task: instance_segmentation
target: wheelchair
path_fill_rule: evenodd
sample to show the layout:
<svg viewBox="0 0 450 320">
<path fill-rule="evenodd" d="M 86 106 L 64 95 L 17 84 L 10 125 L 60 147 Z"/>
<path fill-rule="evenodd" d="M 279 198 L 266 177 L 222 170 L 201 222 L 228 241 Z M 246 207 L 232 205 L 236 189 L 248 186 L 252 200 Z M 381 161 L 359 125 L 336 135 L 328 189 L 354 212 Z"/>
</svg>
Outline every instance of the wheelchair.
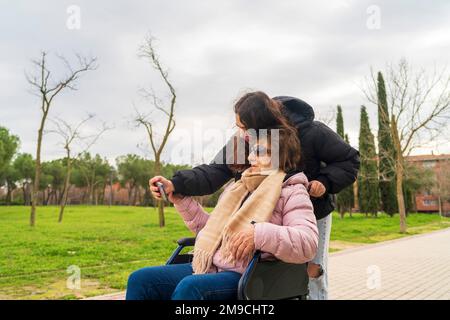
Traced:
<svg viewBox="0 0 450 320">
<path fill-rule="evenodd" d="M 248 265 L 241 277 L 238 285 L 237 300 L 306 300 L 308 297 L 308 286 L 309 278 L 307 272 L 307 263 L 303 264 L 298 264 L 286 263 L 279 260 L 272 260 L 262 261 L 261 256 L 262 252 L 257 250 Z M 186 247 L 190 247 L 195 245 L 195 238 L 190 237 L 182 238 L 177 241 L 178 246 L 174 251 L 166 263 L 166 265 L 175 264 L 188 263 L 192 262 L 193 254 L 189 252 L 181 254 L 181 251 Z"/>
</svg>

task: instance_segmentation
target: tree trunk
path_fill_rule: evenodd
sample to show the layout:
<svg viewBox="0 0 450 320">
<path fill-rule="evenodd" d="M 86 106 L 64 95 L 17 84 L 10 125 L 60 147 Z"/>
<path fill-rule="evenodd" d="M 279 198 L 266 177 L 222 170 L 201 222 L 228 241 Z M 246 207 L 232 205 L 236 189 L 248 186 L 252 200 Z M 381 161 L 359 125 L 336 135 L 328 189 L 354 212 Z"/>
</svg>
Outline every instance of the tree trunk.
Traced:
<svg viewBox="0 0 450 320">
<path fill-rule="evenodd" d="M 7 183 L 7 190 L 6 201 L 5 201 L 7 206 L 11 205 L 12 199 L 12 189 L 9 183 Z"/>
<path fill-rule="evenodd" d="M 443 205 L 440 194 L 438 197 L 439 214 L 442 218 L 443 210 Z"/>
<path fill-rule="evenodd" d="M 353 185 L 354 199 L 354 206 L 355 210 L 359 211 L 359 207 L 358 190 L 358 184 L 356 180 Z"/>
<path fill-rule="evenodd" d="M 38 200 L 38 196 L 40 180 L 41 170 L 41 156 L 40 158 L 41 151 L 41 147 L 43 134 L 43 130 L 45 122 L 46 115 L 48 114 L 44 113 L 44 116 L 41 121 L 40 127 L 38 131 L 37 150 L 36 154 L 35 173 L 34 186 L 32 189 L 32 196 L 31 205 L 32 203 L 30 218 L 30 226 L 35 226 L 36 216 L 36 208 Z"/>
<path fill-rule="evenodd" d="M 26 206 L 27 204 L 26 190 L 26 186 L 25 182 L 22 186 L 23 200 L 24 205 Z"/>
<path fill-rule="evenodd" d="M 106 188 L 106 181 L 105 184 L 103 186 L 103 191 L 101 195 L 101 198 L 100 202 L 103 206 L 105 204 Z"/>
<path fill-rule="evenodd" d="M 82 195 L 81 200 L 82 203 L 85 204 L 87 203 L 87 189 L 84 187 L 82 191 Z"/>
<path fill-rule="evenodd" d="M 94 193 L 94 202 L 97 207 L 98 205 L 98 189 L 96 186 L 94 189 L 93 195 Z"/>
<path fill-rule="evenodd" d="M 397 196 L 398 204 L 400 219 L 400 231 L 401 233 L 405 233 L 407 229 L 406 218 L 406 211 L 402 185 L 403 187 L 403 166 L 399 161 L 397 158 L 396 170 L 397 174 L 396 179 L 396 192 Z"/>
<path fill-rule="evenodd" d="M 49 203 L 50 205 L 57 204 L 57 189 L 53 190 L 52 190 Z"/>
<path fill-rule="evenodd" d="M 63 219 L 64 210 L 67 203 L 70 182 L 71 170 L 71 166 L 70 151 L 67 151 L 67 168 L 63 191 L 62 198 L 60 204 L 60 211 L 59 215 L 58 222 L 61 223 Z"/>
<path fill-rule="evenodd" d="M 137 204 L 138 199 L 139 201 L 139 186 L 137 185 L 135 185 L 134 190 L 133 202 L 133 206 L 136 206 Z"/>
<path fill-rule="evenodd" d="M 391 128 L 394 141 L 394 146 L 396 150 L 396 192 L 399 212 L 400 220 L 400 233 L 406 233 L 407 229 L 406 216 L 406 211 L 403 190 L 403 173 L 404 169 L 403 164 L 403 157 L 402 150 L 399 138 L 396 122 L 394 117 L 392 117 L 392 123 Z"/>
<path fill-rule="evenodd" d="M 415 195 L 412 195 L 411 200 L 411 207 L 413 212 L 417 212 L 417 208 L 416 203 Z"/>
<path fill-rule="evenodd" d="M 113 186 L 114 185 L 110 184 L 110 198 L 109 202 L 111 206 L 112 205 L 114 204 L 114 197 Z"/>
<path fill-rule="evenodd" d="M 32 189 L 32 205 L 30 217 L 30 226 L 35 226 L 36 218 L 36 209 L 38 202 L 39 192 L 39 188 L 41 172 L 41 152 L 43 133 L 46 120 L 48 113 L 49 107 L 46 103 L 44 97 L 42 99 L 42 109 L 44 110 L 40 125 L 38 132 L 37 146 L 35 168 L 35 173 L 34 186 Z"/>
<path fill-rule="evenodd" d="M 94 201 L 94 186 L 92 181 L 89 188 L 89 205 L 93 205 Z"/>
<path fill-rule="evenodd" d="M 164 227 L 165 225 L 164 206 L 164 202 L 165 201 L 161 200 L 159 201 L 158 202 L 158 209 L 159 221 L 159 225 L 160 227 Z M 159 156 L 156 156 L 155 159 L 155 176 L 160 175 L 161 173 L 161 165 L 160 161 Z"/>
<path fill-rule="evenodd" d="M 42 189 L 42 205 L 45 206 L 47 205 L 48 192 L 46 191 L 48 191 L 46 187 L 43 191 Z"/>
<path fill-rule="evenodd" d="M 129 183 L 128 186 L 128 206 L 131 206 L 132 204 L 132 192 L 134 187 Z"/>
<path fill-rule="evenodd" d="M 57 198 L 57 202 L 59 205 L 62 201 L 65 190 L 65 185 L 62 190 L 59 191 L 59 194 Z M 67 176 L 67 173 L 66 174 Z"/>
</svg>

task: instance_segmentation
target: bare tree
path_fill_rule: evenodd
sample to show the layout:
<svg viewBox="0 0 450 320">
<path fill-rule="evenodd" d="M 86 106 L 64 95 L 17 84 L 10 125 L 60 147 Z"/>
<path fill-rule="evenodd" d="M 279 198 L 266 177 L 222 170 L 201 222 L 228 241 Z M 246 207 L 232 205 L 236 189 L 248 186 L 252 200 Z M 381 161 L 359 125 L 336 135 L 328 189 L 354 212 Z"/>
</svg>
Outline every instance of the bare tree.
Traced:
<svg viewBox="0 0 450 320">
<path fill-rule="evenodd" d="M 154 38 L 150 35 L 148 35 L 139 50 L 139 56 L 147 60 L 160 75 L 164 83 L 168 88 L 170 92 L 169 97 L 170 101 L 168 105 L 160 98 L 157 95 L 153 89 L 147 90 L 142 90 L 146 99 L 151 101 L 152 106 L 161 112 L 167 117 L 167 122 L 162 126 L 164 127 L 162 137 L 157 141 L 153 124 L 150 117 L 150 113 L 145 114 L 141 113 L 136 109 L 135 123 L 139 126 L 143 126 L 145 128 L 155 163 L 154 170 L 155 175 L 161 175 L 161 156 L 170 135 L 175 128 L 174 111 L 176 100 L 176 93 L 174 88 L 169 80 L 168 71 L 164 69 L 156 52 L 154 46 Z M 159 220 L 160 227 L 165 226 L 164 209 L 164 202 L 160 200 L 158 204 Z"/>
<path fill-rule="evenodd" d="M 41 150 L 42 142 L 45 126 L 54 98 L 65 89 L 77 90 L 76 84 L 81 74 L 87 71 L 93 70 L 97 68 L 96 62 L 96 58 L 86 58 L 76 54 L 78 64 L 75 70 L 64 56 L 57 56 L 64 64 L 67 71 L 67 75 L 56 81 L 52 81 L 52 73 L 47 66 L 47 53 L 42 51 L 40 60 L 32 60 L 33 64 L 37 67 L 37 71 L 35 75 L 26 74 L 27 81 L 31 86 L 33 93 L 40 97 L 41 103 L 41 118 L 38 132 L 36 158 L 36 167 L 34 185 L 32 192 L 32 205 L 30 217 L 30 225 L 34 227 L 36 218 L 36 209 L 37 205 L 41 170 Z"/>
<path fill-rule="evenodd" d="M 400 232 L 404 233 L 407 229 L 405 204 L 403 188 L 403 183 L 405 172 L 405 157 L 418 147 L 424 146 L 433 141 L 447 125 L 450 117 L 450 93 L 449 89 L 450 77 L 446 68 L 439 70 L 435 67 L 433 72 L 429 74 L 423 69 L 417 71 L 412 68 L 405 59 L 401 59 L 397 65 L 388 64 L 385 71 L 387 88 L 386 92 L 389 110 L 390 124 L 391 133 L 393 138 L 395 153 L 395 159 L 391 162 L 395 163 L 396 179 L 396 190 L 400 219 Z M 362 89 L 368 100 L 377 105 L 377 86 L 375 73 L 371 71 L 371 80 L 366 81 L 366 87 Z"/>
<path fill-rule="evenodd" d="M 72 159 L 73 143 L 78 142 L 84 144 L 83 150 L 77 153 L 79 155 L 88 150 L 91 146 L 95 144 L 102 134 L 109 129 L 104 122 L 99 132 L 92 135 L 87 135 L 85 136 L 81 134 L 81 127 L 96 116 L 90 114 L 77 124 L 73 125 L 58 117 L 55 120 L 51 119 L 49 120 L 54 123 L 55 129 L 48 131 L 59 135 L 63 140 L 63 147 L 66 152 L 66 173 L 64 183 L 63 192 L 60 203 L 60 210 L 58 222 L 62 222 L 65 207 L 67 203 L 68 195 L 70 187 L 70 182 L 73 157 Z"/>
<path fill-rule="evenodd" d="M 322 112 L 316 111 L 316 120 L 321 122 L 331 127 L 336 120 L 337 115 L 336 112 L 335 108 L 330 106 L 327 110 Z"/>
</svg>

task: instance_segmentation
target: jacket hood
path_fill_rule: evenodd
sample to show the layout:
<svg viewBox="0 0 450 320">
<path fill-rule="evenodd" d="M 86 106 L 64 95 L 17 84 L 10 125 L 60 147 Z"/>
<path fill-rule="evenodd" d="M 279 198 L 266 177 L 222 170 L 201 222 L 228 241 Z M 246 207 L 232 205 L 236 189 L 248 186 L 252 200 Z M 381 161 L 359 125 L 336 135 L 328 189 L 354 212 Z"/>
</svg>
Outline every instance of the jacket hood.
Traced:
<svg viewBox="0 0 450 320">
<path fill-rule="evenodd" d="M 306 176 L 303 172 L 299 172 L 291 176 L 284 181 L 282 185 L 283 188 L 289 185 L 302 184 L 304 185 L 307 190 L 308 188 L 308 184 L 309 184 L 308 180 Z"/>
<path fill-rule="evenodd" d="M 293 97 L 289 96 L 277 96 L 272 98 L 281 102 L 285 106 L 283 112 L 287 117 L 293 125 L 294 124 L 297 128 L 302 127 L 311 124 L 314 120 L 315 116 L 313 108 L 309 104 L 298 98 Z"/>
</svg>

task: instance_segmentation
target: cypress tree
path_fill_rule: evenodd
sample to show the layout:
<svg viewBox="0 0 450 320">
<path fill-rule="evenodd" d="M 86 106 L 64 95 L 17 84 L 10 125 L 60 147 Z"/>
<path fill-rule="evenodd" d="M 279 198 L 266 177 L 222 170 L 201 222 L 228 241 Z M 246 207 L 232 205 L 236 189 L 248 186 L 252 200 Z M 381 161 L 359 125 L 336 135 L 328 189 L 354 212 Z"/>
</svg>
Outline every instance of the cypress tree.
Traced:
<svg viewBox="0 0 450 320">
<path fill-rule="evenodd" d="M 354 188 L 353 184 L 352 184 L 345 188 L 345 189 L 348 195 L 347 196 L 347 200 L 346 204 L 351 216 L 351 212 L 355 201 L 354 200 Z M 350 143 L 349 138 L 347 134 L 345 134 L 345 139 L 344 139 L 349 145 Z"/>
<path fill-rule="evenodd" d="M 358 191 L 359 203 L 361 212 L 368 214 L 376 215 L 378 210 L 379 202 L 378 169 L 377 171 L 377 158 L 374 140 L 374 136 L 370 129 L 369 120 L 365 106 L 361 106 L 360 132 L 359 137 L 360 169 L 358 179 Z"/>
<path fill-rule="evenodd" d="M 395 153 L 390 126 L 390 118 L 387 104 L 385 84 L 382 73 L 378 71 L 377 84 L 378 88 L 377 92 L 378 104 L 378 144 L 379 166 L 379 187 L 382 209 L 391 216 L 398 210 L 396 195 L 395 162 Z"/>
<path fill-rule="evenodd" d="M 336 132 L 344 139 L 345 136 L 344 131 L 344 124 L 343 120 L 342 109 L 340 105 L 337 106 L 337 111 L 336 124 L 337 128 Z"/>
<path fill-rule="evenodd" d="M 340 215 L 342 219 L 344 216 L 345 212 L 351 212 L 353 204 L 353 184 L 343 189 L 337 196 L 337 208 Z M 349 144 L 348 136 L 344 132 L 344 124 L 343 120 L 342 109 L 339 104 L 337 107 L 337 113 L 336 124 L 337 128 L 336 130 L 339 135 Z"/>
</svg>

